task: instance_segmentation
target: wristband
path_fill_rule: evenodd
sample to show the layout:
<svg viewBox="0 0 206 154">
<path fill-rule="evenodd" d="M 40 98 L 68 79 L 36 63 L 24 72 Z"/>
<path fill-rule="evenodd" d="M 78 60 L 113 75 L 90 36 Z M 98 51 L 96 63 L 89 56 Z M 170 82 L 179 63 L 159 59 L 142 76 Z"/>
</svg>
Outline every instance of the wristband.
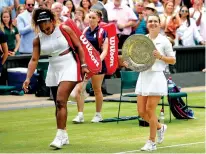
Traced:
<svg viewBox="0 0 206 154">
<path fill-rule="evenodd" d="M 83 63 L 85 64 L 81 64 L 81 67 L 87 67 L 87 64 Z"/>
</svg>

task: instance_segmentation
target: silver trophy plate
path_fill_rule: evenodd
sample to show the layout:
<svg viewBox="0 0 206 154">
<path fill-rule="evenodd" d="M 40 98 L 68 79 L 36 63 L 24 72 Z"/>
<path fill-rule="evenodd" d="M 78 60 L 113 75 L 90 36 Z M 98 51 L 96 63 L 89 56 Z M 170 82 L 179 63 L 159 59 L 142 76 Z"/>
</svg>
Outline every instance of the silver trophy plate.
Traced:
<svg viewBox="0 0 206 154">
<path fill-rule="evenodd" d="M 153 43 L 149 38 L 144 35 L 134 34 L 127 38 L 124 43 L 122 49 L 122 54 L 123 60 L 127 62 L 128 63 L 128 67 L 133 70 L 139 72 L 145 71 L 152 67 L 155 61 L 155 57 L 153 55 L 153 51 L 156 49 Z"/>
</svg>

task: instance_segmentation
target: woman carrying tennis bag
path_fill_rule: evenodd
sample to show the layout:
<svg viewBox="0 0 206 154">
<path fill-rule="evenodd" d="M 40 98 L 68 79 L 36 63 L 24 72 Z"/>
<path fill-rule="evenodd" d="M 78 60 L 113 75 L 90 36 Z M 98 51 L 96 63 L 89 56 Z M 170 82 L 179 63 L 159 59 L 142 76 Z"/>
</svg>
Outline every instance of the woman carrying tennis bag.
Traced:
<svg viewBox="0 0 206 154">
<path fill-rule="evenodd" d="M 96 74 L 101 71 L 102 65 L 101 58 L 100 60 L 100 55 L 97 51 L 91 44 L 78 28 L 74 22 L 70 19 L 69 19 L 66 21 L 61 25 L 60 24 L 60 29 L 63 34 L 67 40 L 69 45 L 72 49 L 74 54 L 77 62 L 79 70 L 80 68 L 80 63 L 77 53 L 75 53 L 75 49 L 69 36 L 62 28 L 62 27 L 64 24 L 70 27 L 75 33 L 79 39 L 83 48 L 85 56 L 85 61 L 90 72 L 91 73 L 87 74 L 87 78 L 89 78 L 93 75 Z M 83 66 L 81 66 L 81 67 L 85 67 Z"/>
</svg>

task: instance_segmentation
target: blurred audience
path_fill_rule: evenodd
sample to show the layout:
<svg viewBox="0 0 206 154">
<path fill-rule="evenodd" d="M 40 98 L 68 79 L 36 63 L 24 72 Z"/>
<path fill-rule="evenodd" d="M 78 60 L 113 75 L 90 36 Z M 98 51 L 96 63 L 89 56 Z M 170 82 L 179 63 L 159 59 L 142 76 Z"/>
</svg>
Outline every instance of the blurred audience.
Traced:
<svg viewBox="0 0 206 154">
<path fill-rule="evenodd" d="M 204 45 L 205 43 L 199 32 L 197 28 L 196 23 L 194 19 L 190 18 L 189 11 L 188 7 L 186 6 L 182 6 L 180 9 L 179 13 L 180 21 L 180 26 L 177 30 L 177 39 L 176 43 L 179 43 L 176 45 L 191 46 L 195 46 L 197 41 L 197 44 L 201 44 Z"/>
<path fill-rule="evenodd" d="M 85 20 L 85 12 L 83 8 L 81 7 L 77 7 L 75 11 L 75 14 L 74 21 L 77 25 L 77 26 L 82 32 L 86 27 L 87 26 L 89 25 L 87 24 L 86 24 L 84 20 Z"/>
<path fill-rule="evenodd" d="M 56 2 L 52 4 L 51 9 L 55 14 L 58 19 L 59 22 L 61 23 L 67 20 L 68 18 L 65 16 L 61 14 L 63 10 L 63 4 L 60 3 L 60 2 Z"/>
<path fill-rule="evenodd" d="M 102 21 L 107 23 L 108 21 L 108 16 L 107 11 L 104 6 L 106 4 L 102 2 L 104 1 L 102 0 L 91 0 L 92 5 L 91 9 L 101 10 L 99 11 L 101 11 L 103 16 L 102 17 Z"/>
<path fill-rule="evenodd" d="M 162 14 L 164 12 L 164 8 L 162 4 L 159 0 L 152 0 L 152 1 L 154 4 L 158 13 L 158 14 Z"/>
<path fill-rule="evenodd" d="M 34 9 L 35 1 L 33 0 L 26 0 L 25 2 L 25 6 L 26 10 L 22 13 L 18 15 L 17 20 L 17 27 L 19 31 L 21 37 L 21 41 L 19 51 L 20 54 L 28 54 L 32 53 L 33 49 L 33 40 L 35 36 L 34 31 L 31 25 L 32 12 Z"/>
<path fill-rule="evenodd" d="M 121 49 L 124 42 L 131 34 L 132 32 L 132 28 L 136 22 L 137 20 L 137 18 L 135 14 L 131 8 L 126 5 L 122 4 L 121 1 L 122 0 L 114 0 L 113 3 L 107 3 L 105 6 L 106 9 L 108 14 L 109 14 L 108 18 L 109 22 L 111 22 L 115 24 L 116 25 L 116 29 L 119 40 L 118 48 Z"/>
<path fill-rule="evenodd" d="M 66 16 L 72 19 L 74 19 L 75 10 L 75 6 L 72 0 L 64 0 L 63 5 L 67 7 L 68 9 L 67 14 L 66 12 Z"/>
<path fill-rule="evenodd" d="M 135 13 L 138 19 L 136 23 L 135 23 L 133 28 L 135 32 L 135 34 L 143 34 L 143 35 L 147 34 L 146 21 L 144 12 L 144 8 L 143 3 L 144 2 L 140 1 L 136 3 L 135 8 L 136 8 Z"/>
<path fill-rule="evenodd" d="M 17 16 L 23 12 L 25 11 L 25 5 L 24 4 L 20 4 L 17 8 Z"/>
<path fill-rule="evenodd" d="M 90 0 L 81 0 L 80 3 L 80 7 L 82 7 L 86 13 L 86 14 L 89 13 L 90 7 L 91 9 L 92 4 Z"/>
</svg>

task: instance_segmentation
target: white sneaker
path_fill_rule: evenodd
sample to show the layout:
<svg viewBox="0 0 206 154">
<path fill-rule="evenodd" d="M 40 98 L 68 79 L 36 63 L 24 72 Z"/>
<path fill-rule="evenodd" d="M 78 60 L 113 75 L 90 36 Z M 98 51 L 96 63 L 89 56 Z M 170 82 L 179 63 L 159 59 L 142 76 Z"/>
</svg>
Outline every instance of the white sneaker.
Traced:
<svg viewBox="0 0 206 154">
<path fill-rule="evenodd" d="M 72 121 L 74 122 L 72 123 L 83 123 L 84 121 L 84 116 L 77 115 Z"/>
<path fill-rule="evenodd" d="M 163 142 L 164 138 L 164 133 L 165 133 L 167 129 L 167 125 L 163 124 L 162 125 L 161 129 L 157 130 L 157 143 L 159 144 Z"/>
<path fill-rule="evenodd" d="M 53 141 L 50 145 L 50 147 L 57 148 L 59 149 L 62 148 L 63 144 L 64 145 L 70 144 L 69 143 L 68 135 L 63 136 L 57 135 L 56 135 L 55 139 Z"/>
<path fill-rule="evenodd" d="M 141 151 L 152 151 L 157 150 L 155 142 L 153 142 L 150 140 L 148 140 L 144 146 L 144 147 L 141 148 Z"/>
<path fill-rule="evenodd" d="M 95 115 L 91 121 L 93 123 L 97 123 L 103 120 L 102 116 L 99 114 L 100 115 Z"/>
<path fill-rule="evenodd" d="M 69 143 L 69 138 L 67 133 L 65 133 L 65 135 L 62 140 L 63 140 L 63 145 L 68 145 Z"/>
</svg>

